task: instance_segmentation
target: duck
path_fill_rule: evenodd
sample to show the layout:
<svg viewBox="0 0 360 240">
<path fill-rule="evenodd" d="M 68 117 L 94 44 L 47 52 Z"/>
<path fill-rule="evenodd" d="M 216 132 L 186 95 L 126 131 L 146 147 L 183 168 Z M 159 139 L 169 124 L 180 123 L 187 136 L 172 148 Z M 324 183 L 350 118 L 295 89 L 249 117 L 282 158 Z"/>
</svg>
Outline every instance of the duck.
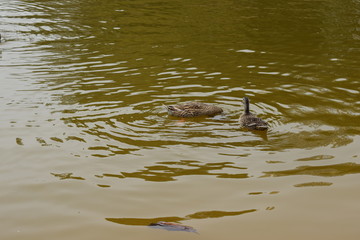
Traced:
<svg viewBox="0 0 360 240">
<path fill-rule="evenodd" d="M 250 130 L 259 130 L 263 131 L 268 130 L 269 126 L 267 122 L 258 117 L 254 114 L 250 112 L 250 102 L 248 97 L 244 97 L 243 99 L 244 105 L 244 113 L 242 113 L 239 119 L 239 124 L 240 122 L 241 127 L 246 128 Z"/>
<path fill-rule="evenodd" d="M 196 117 L 203 116 L 210 116 L 210 117 L 223 113 L 223 109 L 217 106 L 200 102 L 186 102 L 188 103 L 173 105 L 165 105 L 166 108 L 169 115 L 172 116 L 186 118 Z"/>
</svg>

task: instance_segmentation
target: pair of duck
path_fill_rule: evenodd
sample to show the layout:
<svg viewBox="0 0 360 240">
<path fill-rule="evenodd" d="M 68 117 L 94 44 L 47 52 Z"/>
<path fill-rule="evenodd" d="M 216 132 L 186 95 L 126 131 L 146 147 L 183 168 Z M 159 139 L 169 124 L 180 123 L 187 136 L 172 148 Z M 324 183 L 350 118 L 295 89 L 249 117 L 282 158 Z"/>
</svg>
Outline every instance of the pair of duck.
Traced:
<svg viewBox="0 0 360 240">
<path fill-rule="evenodd" d="M 188 102 L 188 103 L 176 105 L 170 105 L 166 106 L 169 115 L 177 117 L 181 117 L 185 118 L 201 116 L 214 116 L 223 113 L 223 109 L 217 106 L 212 105 L 198 102 Z M 265 121 L 258 117 L 254 114 L 250 112 L 250 102 L 248 97 L 243 97 L 244 105 L 244 111 L 239 119 L 240 126 L 252 130 L 261 130 L 263 131 L 268 129 L 268 125 Z"/>
</svg>

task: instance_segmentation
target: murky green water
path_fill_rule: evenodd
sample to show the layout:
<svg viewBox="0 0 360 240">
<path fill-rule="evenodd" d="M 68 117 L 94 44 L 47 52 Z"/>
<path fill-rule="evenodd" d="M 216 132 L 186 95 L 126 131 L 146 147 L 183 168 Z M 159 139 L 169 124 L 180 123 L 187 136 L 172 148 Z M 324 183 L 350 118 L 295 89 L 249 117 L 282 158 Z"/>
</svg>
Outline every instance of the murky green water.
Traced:
<svg viewBox="0 0 360 240">
<path fill-rule="evenodd" d="M 3 40 L 0 44 L 0 151 L 0 199 L 1 239 L 215 239 L 358 239 L 360 214 L 360 161 L 359 157 L 360 109 L 360 2 L 353 0 L 331 1 L 246 1 L 209 1 L 93 0 L 51 1 L 16 0 L 0 2 L 0 30 Z M 226 117 L 183 120 L 167 116 L 162 104 L 172 104 L 190 100 L 212 103 L 225 108 Z M 270 123 L 272 129 L 266 134 L 240 130 L 237 120 L 242 110 L 242 97 L 250 96 L 253 111 Z M 176 222 L 193 227 L 199 234 L 148 228 L 148 224 L 158 221 Z"/>
</svg>

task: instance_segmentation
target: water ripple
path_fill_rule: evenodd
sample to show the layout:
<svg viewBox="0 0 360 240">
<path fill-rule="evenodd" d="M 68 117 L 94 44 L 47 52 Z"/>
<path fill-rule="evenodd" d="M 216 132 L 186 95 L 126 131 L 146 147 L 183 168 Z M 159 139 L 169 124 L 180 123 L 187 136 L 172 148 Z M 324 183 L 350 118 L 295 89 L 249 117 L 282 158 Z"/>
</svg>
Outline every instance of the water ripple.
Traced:
<svg viewBox="0 0 360 240">
<path fill-rule="evenodd" d="M 160 24 L 158 20 L 164 18 L 169 20 L 177 7 L 171 4 L 159 15 L 148 15 L 149 23 L 140 22 L 136 16 L 150 13 L 159 6 L 149 6 L 129 16 L 126 6 L 116 6 L 110 16 L 123 21 L 116 22 L 111 19 L 98 19 L 92 24 L 98 26 L 106 38 L 100 40 L 88 23 L 80 21 L 74 14 L 77 9 L 61 14 L 62 19 L 54 18 L 66 4 L 53 2 L 37 4 L 30 1 L 19 5 L 5 4 L 6 14 L 2 16 L 7 27 L 14 26 L 17 30 L 4 29 L 10 40 L 8 46 L 12 50 L 4 67 L 21 67 L 18 73 L 10 73 L 20 79 L 22 74 L 31 72 L 31 84 L 37 90 L 50 95 L 36 101 L 43 102 L 46 97 L 48 110 L 70 128 L 76 127 L 78 131 L 69 135 L 81 139 L 89 145 L 87 149 L 102 156 L 109 156 L 117 152 L 131 152 L 145 148 L 167 148 L 178 144 L 191 147 L 228 148 L 244 147 L 255 145 L 261 150 L 296 148 L 310 145 L 314 147 L 327 145 L 340 146 L 352 142 L 352 135 L 358 132 L 356 125 L 359 116 L 354 109 L 354 103 L 359 93 L 357 80 L 342 73 L 342 69 L 350 69 L 358 63 L 336 55 L 317 58 L 307 52 L 301 53 L 241 45 L 234 47 L 219 46 L 214 49 L 217 61 L 205 61 L 205 57 L 212 59 L 211 54 L 194 52 L 190 45 L 174 44 L 173 48 L 164 54 L 162 48 L 175 40 L 157 38 L 170 23 Z M 195 100 L 216 104 L 225 109 L 225 118 L 201 118 L 184 120 L 168 117 L 162 105 Z M 239 130 L 237 120 L 243 109 L 242 97 L 246 95 L 250 97 L 252 111 L 268 121 L 271 127 L 267 135 Z M 30 39 L 36 44 L 14 46 L 16 39 L 20 42 Z M 153 37 L 140 40 L 136 36 L 140 34 Z M 81 37 L 84 41 L 70 41 Z M 119 146 L 118 150 L 107 146 Z M 84 7 L 82 14 L 86 13 L 88 9 Z"/>
</svg>

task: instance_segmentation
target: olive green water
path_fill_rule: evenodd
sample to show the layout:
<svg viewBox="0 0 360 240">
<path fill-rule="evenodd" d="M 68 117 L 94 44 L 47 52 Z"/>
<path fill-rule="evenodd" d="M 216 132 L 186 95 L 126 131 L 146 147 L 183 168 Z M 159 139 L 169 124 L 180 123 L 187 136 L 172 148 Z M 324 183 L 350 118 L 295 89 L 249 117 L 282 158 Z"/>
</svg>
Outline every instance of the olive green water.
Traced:
<svg viewBox="0 0 360 240">
<path fill-rule="evenodd" d="M 360 2 L 353 0 L 329 1 L 282 0 L 266 1 L 212 1 L 90 0 L 54 1 L 14 0 L 0 2 L 0 33 L 5 41 L 0 42 L 0 192 L 0 239 L 78 239 L 207 239 L 358 239 L 360 215 L 360 113 Z M 181 120 L 167 116 L 162 104 L 171 104 L 193 100 L 216 104 L 226 109 L 226 117 Z M 271 127 L 267 134 L 240 130 L 237 122 L 245 95 L 250 97 L 252 110 L 268 121 Z M 199 234 L 148 228 L 147 224 L 158 221 L 175 222 L 193 227 Z"/>
</svg>

